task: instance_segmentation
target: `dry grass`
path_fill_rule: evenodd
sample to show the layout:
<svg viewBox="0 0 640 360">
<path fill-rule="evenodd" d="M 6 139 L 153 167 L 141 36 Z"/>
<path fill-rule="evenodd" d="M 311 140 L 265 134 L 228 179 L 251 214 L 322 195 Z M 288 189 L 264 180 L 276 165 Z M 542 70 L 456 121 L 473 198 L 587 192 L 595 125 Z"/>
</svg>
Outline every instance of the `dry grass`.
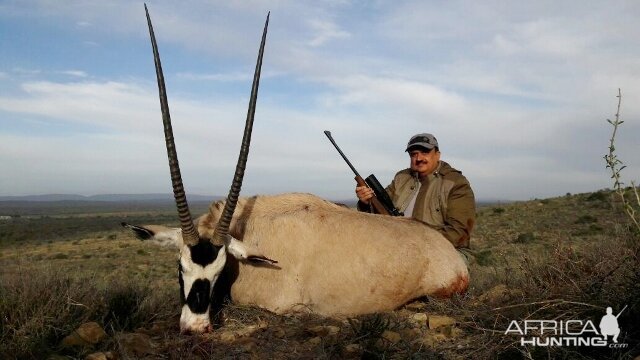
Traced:
<svg viewBox="0 0 640 360">
<path fill-rule="evenodd" d="M 0 358 L 44 358 L 56 354 L 79 359 L 94 351 L 115 351 L 122 358 L 145 357 L 128 354 L 120 334 L 144 333 L 153 345 L 153 352 L 146 355 L 150 358 L 325 358 L 417 358 L 424 359 L 461 358 L 624 358 L 640 352 L 638 323 L 631 320 L 640 318 L 640 266 L 636 238 L 611 192 L 589 193 L 481 208 L 478 227 L 472 242 L 477 257 L 471 265 L 472 283 L 468 295 L 445 301 L 424 299 L 392 312 L 342 320 L 301 313 L 287 316 L 278 316 L 258 308 L 229 304 L 225 310 L 225 324 L 211 334 L 191 336 L 180 335 L 178 329 L 179 304 L 175 251 L 141 243 L 117 228 L 119 217 L 112 217 L 114 227 L 67 240 L 17 242 L 3 248 L 0 264 L 2 271 L 0 283 L 2 323 L 0 331 Z M 599 319 L 607 305 L 619 309 L 625 305 L 629 306 L 620 320 L 628 348 L 615 352 L 609 349 L 573 348 L 525 348 L 504 333 L 510 321 L 536 317 L 547 319 L 561 318 Z M 100 322 L 109 335 L 108 339 L 92 347 L 62 348 L 60 341 L 80 324 L 88 321 Z M 453 316 L 457 322 L 456 326 L 433 330 L 413 320 L 417 314 L 435 314 Z M 390 342 L 388 332 L 399 334 L 400 338 Z"/>
<path fill-rule="evenodd" d="M 60 346 L 61 340 L 75 330 L 79 325 L 88 321 L 98 321 L 110 334 L 149 326 L 154 322 L 173 318 L 178 302 L 166 301 L 172 297 L 161 289 L 152 289 L 145 284 L 123 280 L 110 282 L 98 275 L 91 276 L 74 274 L 67 269 L 45 266 L 39 269 L 32 269 L 4 275 L 0 283 L 0 312 L 2 316 L 0 335 L 0 358 L 6 359 L 17 358 L 45 358 L 52 354 L 81 356 L 94 348 L 66 349 Z M 113 344 L 108 341 L 101 345 L 106 348 Z"/>
</svg>

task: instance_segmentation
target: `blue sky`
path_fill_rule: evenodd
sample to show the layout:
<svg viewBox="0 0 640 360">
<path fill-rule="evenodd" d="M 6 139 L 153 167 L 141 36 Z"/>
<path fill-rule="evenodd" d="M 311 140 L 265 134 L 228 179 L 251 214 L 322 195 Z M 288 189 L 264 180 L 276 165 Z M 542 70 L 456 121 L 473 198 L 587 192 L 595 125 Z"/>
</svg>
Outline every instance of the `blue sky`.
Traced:
<svg viewBox="0 0 640 360">
<path fill-rule="evenodd" d="M 148 1 L 162 59 L 182 171 L 188 193 L 226 195 L 238 152 L 262 27 L 268 10 L 271 14 L 252 148 L 242 194 L 306 191 L 331 199 L 353 198 L 353 176 L 321 131 L 329 130 L 363 176 L 374 173 L 384 185 L 409 162 L 404 147 L 411 134 L 432 131 L 440 141 L 443 159 L 464 172 L 480 199 L 531 199 L 597 190 L 611 185 L 602 158 L 607 151 L 611 128 L 605 120 L 615 115 L 617 88 L 623 89 L 622 124 L 617 141 L 618 156 L 629 166 L 623 172 L 626 183 L 640 178 L 640 42 L 640 4 L 636 1 L 348 1 Z M 0 1 L 0 166 L 0 195 L 63 193 L 92 194 L 170 192 L 170 185 L 152 57 L 142 1 Z"/>
</svg>

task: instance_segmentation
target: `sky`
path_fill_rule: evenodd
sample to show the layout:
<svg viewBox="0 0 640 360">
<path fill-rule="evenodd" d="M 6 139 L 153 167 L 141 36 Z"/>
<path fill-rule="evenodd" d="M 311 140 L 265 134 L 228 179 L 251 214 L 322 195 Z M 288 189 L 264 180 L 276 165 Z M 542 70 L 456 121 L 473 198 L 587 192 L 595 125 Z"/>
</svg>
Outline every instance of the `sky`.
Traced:
<svg viewBox="0 0 640 360">
<path fill-rule="evenodd" d="M 616 137 L 616 153 L 626 166 L 622 173 L 625 184 L 640 180 L 640 1 L 423 1 L 288 0 L 174 1 L 147 1 L 162 61 L 181 168 L 187 194 L 226 195 L 231 181 L 243 131 L 255 62 L 266 15 L 271 12 L 250 155 L 242 195 L 307 192 L 335 200 L 355 198 L 353 174 L 322 132 L 327 129 L 364 178 L 372 173 L 386 186 L 397 171 L 409 166 L 405 143 L 416 133 L 429 132 L 438 138 L 443 160 L 462 171 L 471 184 L 478 200 L 524 200 L 593 191 L 613 186 L 604 161 L 613 128 L 606 120 L 615 118 L 618 89 L 622 89 L 621 124 Z M 65 0 L 0 0 L 0 196 L 68 193 L 85 195 L 171 192 L 156 80 L 143 2 L 124 0 L 87 1 Z"/>
</svg>

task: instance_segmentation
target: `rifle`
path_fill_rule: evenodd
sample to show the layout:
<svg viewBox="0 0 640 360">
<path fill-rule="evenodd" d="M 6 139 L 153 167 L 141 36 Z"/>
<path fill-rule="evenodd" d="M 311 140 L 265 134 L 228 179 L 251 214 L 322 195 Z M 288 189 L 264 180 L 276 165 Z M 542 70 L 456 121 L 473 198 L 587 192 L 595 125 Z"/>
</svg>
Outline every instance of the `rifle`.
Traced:
<svg viewBox="0 0 640 360">
<path fill-rule="evenodd" d="M 393 204 L 388 194 L 373 174 L 369 175 L 366 179 L 363 179 L 338 146 L 332 137 L 330 131 L 324 131 L 325 134 L 351 169 L 355 175 L 355 179 L 359 187 L 360 186 L 366 186 L 371 188 L 374 192 L 375 196 L 370 200 L 371 204 L 378 213 L 383 215 L 400 216 L 404 216 Z"/>
</svg>

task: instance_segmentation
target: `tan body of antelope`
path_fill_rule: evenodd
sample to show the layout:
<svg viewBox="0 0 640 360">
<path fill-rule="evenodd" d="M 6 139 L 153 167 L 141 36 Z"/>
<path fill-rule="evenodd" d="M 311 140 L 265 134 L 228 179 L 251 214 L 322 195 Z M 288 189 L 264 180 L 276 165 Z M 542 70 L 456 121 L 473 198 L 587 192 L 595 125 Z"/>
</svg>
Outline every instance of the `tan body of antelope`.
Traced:
<svg viewBox="0 0 640 360">
<path fill-rule="evenodd" d="M 229 230 L 230 235 L 243 242 L 248 253 L 260 254 L 279 261 L 276 267 L 239 263 L 231 289 L 231 299 L 237 303 L 257 305 L 279 314 L 293 310 L 307 310 L 324 315 L 354 315 L 395 309 L 413 299 L 428 295 L 444 297 L 466 290 L 469 278 L 467 267 L 457 250 L 440 233 L 416 220 L 357 212 L 334 204 L 311 194 L 290 193 L 271 196 L 259 196 L 239 199 Z M 211 238 L 223 207 L 223 201 L 211 205 L 210 212 L 197 219 L 197 228 L 202 238 Z M 181 247 L 178 229 L 156 227 L 153 235 L 166 238 L 171 234 L 175 245 Z"/>
<path fill-rule="evenodd" d="M 211 317 L 219 311 L 223 297 L 230 293 L 231 299 L 239 303 L 256 305 L 278 313 L 299 310 L 308 310 L 325 315 L 353 315 L 394 309 L 412 299 L 425 295 L 446 296 L 465 291 L 468 285 L 468 270 L 458 252 L 440 233 L 415 220 L 356 212 L 307 194 L 288 194 L 238 199 L 248 156 L 269 17 L 265 23 L 255 71 L 241 148 L 234 176 L 227 200 L 212 204 L 208 213 L 193 222 L 188 206 L 179 168 L 161 63 L 150 17 L 145 5 L 154 58 L 170 171 L 181 228 L 122 224 L 131 229 L 141 238 L 175 245 L 180 249 L 179 266 L 179 279 L 182 308 L 180 327 L 182 332 L 205 332 L 211 329 Z"/>
</svg>

